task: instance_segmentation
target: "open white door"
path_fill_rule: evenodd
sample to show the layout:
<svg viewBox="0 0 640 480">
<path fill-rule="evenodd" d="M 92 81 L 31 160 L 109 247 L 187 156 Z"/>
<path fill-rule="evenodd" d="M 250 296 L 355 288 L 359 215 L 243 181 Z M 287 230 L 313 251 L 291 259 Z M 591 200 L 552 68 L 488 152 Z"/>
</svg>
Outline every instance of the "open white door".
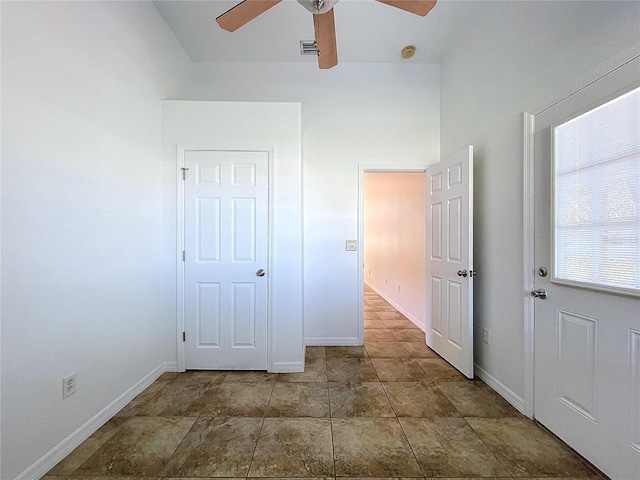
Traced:
<svg viewBox="0 0 640 480">
<path fill-rule="evenodd" d="M 470 379 L 474 377 L 473 346 L 473 248 L 473 147 L 469 146 L 461 151 L 427 169 L 427 295 L 428 307 L 426 335 L 426 344 Z"/>
</svg>

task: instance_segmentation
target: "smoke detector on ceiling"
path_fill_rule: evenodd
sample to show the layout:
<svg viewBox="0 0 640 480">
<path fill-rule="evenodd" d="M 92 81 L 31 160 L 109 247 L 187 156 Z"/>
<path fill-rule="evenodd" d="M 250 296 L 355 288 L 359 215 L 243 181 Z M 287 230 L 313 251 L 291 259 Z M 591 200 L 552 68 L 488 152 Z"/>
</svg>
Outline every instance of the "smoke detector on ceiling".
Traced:
<svg viewBox="0 0 640 480">
<path fill-rule="evenodd" d="M 413 57 L 415 53 L 416 47 L 412 45 L 411 45 L 404 47 L 401 52 L 402 58 L 407 59 L 411 58 Z"/>
</svg>

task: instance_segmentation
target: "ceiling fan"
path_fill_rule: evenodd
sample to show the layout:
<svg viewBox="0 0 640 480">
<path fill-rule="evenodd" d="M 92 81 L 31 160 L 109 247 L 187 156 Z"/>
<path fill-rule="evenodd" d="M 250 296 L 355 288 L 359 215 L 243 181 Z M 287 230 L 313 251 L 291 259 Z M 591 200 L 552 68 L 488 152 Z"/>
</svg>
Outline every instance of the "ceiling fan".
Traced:
<svg viewBox="0 0 640 480">
<path fill-rule="evenodd" d="M 333 8 L 338 0 L 296 0 L 313 14 L 316 46 L 318 51 L 318 63 L 320 69 L 328 69 L 338 64 L 336 41 L 335 26 Z M 241 27 L 282 1 L 283 0 L 244 0 L 226 12 L 216 18 L 216 22 L 225 30 L 232 32 Z M 425 16 L 435 5 L 438 0 L 376 0 L 414 14 Z"/>
</svg>

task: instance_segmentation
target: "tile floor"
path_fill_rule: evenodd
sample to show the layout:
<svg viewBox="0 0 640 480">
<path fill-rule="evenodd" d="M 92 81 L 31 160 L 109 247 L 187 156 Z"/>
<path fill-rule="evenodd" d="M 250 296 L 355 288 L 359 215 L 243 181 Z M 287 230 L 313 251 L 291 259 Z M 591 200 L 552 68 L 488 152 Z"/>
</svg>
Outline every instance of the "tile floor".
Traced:
<svg viewBox="0 0 640 480">
<path fill-rule="evenodd" d="M 45 476 L 46 480 L 118 479 L 199 479 L 257 477 L 294 478 L 298 477 L 457 478 L 564 478 L 593 480 L 599 475 L 560 442 L 520 414 L 481 381 L 465 379 L 424 344 L 424 334 L 378 295 L 365 287 L 365 347 L 308 347 L 305 373 L 273 374 L 258 372 L 192 372 L 163 375 Z"/>
</svg>

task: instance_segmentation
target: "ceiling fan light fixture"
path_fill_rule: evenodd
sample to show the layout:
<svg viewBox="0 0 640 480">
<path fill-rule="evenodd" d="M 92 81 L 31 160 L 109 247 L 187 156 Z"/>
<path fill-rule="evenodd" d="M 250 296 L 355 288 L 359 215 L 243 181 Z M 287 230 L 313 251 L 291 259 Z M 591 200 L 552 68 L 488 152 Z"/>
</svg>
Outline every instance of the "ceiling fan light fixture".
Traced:
<svg viewBox="0 0 640 480">
<path fill-rule="evenodd" d="M 310 12 L 314 14 L 323 14 L 332 9 L 338 0 L 297 0 L 302 6 Z"/>
</svg>

